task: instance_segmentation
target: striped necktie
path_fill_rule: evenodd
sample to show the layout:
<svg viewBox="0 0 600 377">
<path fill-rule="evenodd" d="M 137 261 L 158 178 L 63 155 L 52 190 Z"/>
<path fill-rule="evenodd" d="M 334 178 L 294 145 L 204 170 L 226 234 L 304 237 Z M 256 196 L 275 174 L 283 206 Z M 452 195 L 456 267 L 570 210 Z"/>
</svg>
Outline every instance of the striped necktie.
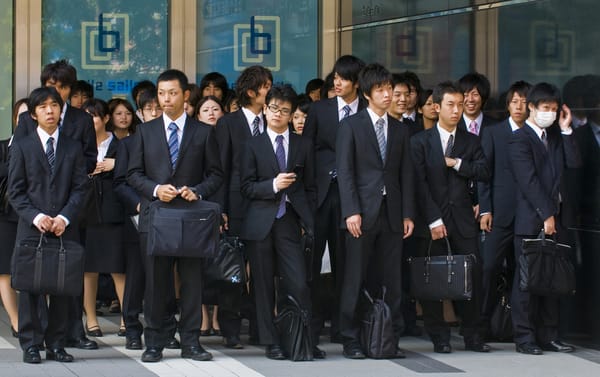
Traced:
<svg viewBox="0 0 600 377">
<path fill-rule="evenodd" d="M 177 135 L 178 127 L 176 123 L 173 122 L 169 124 L 168 129 L 170 132 L 168 142 L 171 163 L 174 170 L 176 165 L 179 149 L 178 137 Z"/>
<path fill-rule="evenodd" d="M 382 160 L 383 161 L 385 162 L 386 152 L 386 139 L 384 130 L 384 126 L 385 122 L 383 118 L 379 118 L 376 122 L 376 134 L 379 147 Z"/>
<path fill-rule="evenodd" d="M 47 141 L 46 146 L 46 155 L 50 168 L 51 174 L 55 173 L 54 172 L 55 162 L 54 137 L 50 137 Z"/>
<path fill-rule="evenodd" d="M 252 132 L 252 136 L 258 136 L 260 133 L 259 125 L 260 121 L 260 117 L 256 116 L 252 123 L 253 127 Z"/>
<path fill-rule="evenodd" d="M 346 118 L 350 115 L 351 109 L 349 105 L 345 105 L 342 109 L 344 112 L 342 119 Z"/>
<path fill-rule="evenodd" d="M 286 172 L 286 158 L 283 143 L 284 138 L 283 135 L 278 135 L 276 138 L 277 147 L 276 145 L 276 156 L 280 172 Z M 283 193 L 280 201 L 278 210 L 276 216 L 277 219 L 282 218 L 286 211 L 286 195 Z"/>
</svg>

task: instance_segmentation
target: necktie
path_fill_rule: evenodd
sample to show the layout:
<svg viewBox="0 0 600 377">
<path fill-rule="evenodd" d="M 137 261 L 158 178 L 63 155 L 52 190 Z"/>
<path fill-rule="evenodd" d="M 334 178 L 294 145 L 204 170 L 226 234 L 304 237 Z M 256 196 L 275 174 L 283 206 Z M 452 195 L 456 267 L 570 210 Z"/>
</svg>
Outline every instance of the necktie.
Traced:
<svg viewBox="0 0 600 377">
<path fill-rule="evenodd" d="M 469 132 L 473 134 L 478 135 L 477 121 L 472 120 L 469 126 Z"/>
<path fill-rule="evenodd" d="M 349 105 L 345 105 L 342 109 L 344 111 L 344 115 L 343 113 L 342 119 L 343 119 L 349 116 L 350 114 L 351 109 Z"/>
<path fill-rule="evenodd" d="M 451 157 L 454 143 L 454 135 L 451 134 L 448 139 L 444 155 L 446 157 Z"/>
<path fill-rule="evenodd" d="M 276 145 L 276 156 L 280 172 L 285 172 L 286 168 L 286 161 L 285 152 L 283 144 L 283 139 L 284 139 L 282 135 L 278 135 L 276 138 L 277 147 Z M 287 195 L 283 194 L 280 201 L 278 211 L 276 217 L 278 219 L 284 215 L 286 211 L 286 196 Z"/>
<path fill-rule="evenodd" d="M 384 127 L 385 122 L 383 118 L 379 118 L 376 122 L 376 134 L 379 147 L 382 160 L 383 161 L 385 162 L 386 152 L 386 140 L 385 136 Z"/>
<path fill-rule="evenodd" d="M 54 143 L 54 139 L 55 138 L 51 137 L 47 140 L 46 147 L 46 157 L 47 157 L 51 172 L 53 175 L 55 164 L 55 156 Z"/>
<path fill-rule="evenodd" d="M 259 125 L 260 121 L 260 117 L 256 116 L 252 123 L 253 127 L 252 132 L 252 136 L 258 136 L 260 133 Z"/>
<path fill-rule="evenodd" d="M 168 129 L 170 132 L 168 142 L 169 150 L 172 167 L 174 170 L 177 161 L 179 149 L 178 137 L 177 136 L 178 127 L 176 123 L 173 122 L 169 124 Z"/>
<path fill-rule="evenodd" d="M 543 143 L 545 148 L 547 149 L 548 148 L 548 144 L 547 137 L 545 130 L 543 130 L 541 135 L 541 139 Z"/>
</svg>

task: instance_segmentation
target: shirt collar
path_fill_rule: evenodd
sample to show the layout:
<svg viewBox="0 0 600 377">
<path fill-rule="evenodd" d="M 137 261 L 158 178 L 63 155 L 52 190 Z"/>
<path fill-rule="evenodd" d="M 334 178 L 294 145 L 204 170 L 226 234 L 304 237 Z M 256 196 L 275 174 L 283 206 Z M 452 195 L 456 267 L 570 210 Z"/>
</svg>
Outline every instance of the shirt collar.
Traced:
<svg viewBox="0 0 600 377">
<path fill-rule="evenodd" d="M 337 101 L 338 113 L 341 112 L 344 107 L 344 106 L 348 105 L 350 107 L 351 111 L 350 110 L 350 115 L 356 114 L 358 110 L 359 98 L 357 94 L 357 97 L 350 103 L 346 103 L 341 97 L 337 96 Z"/>
<path fill-rule="evenodd" d="M 162 118 L 163 116 L 164 127 L 167 132 L 168 132 L 168 128 L 171 123 L 173 122 L 177 124 L 179 130 L 177 131 L 183 131 L 186 121 L 186 112 L 184 111 L 181 116 L 174 120 L 170 119 L 163 111 Z"/>
<path fill-rule="evenodd" d="M 367 106 L 367 111 L 371 119 L 372 124 L 374 127 L 376 123 L 380 118 L 384 119 L 384 126 L 385 128 L 388 124 L 388 116 L 387 112 L 382 115 L 381 117 L 374 112 L 369 108 Z"/>
<path fill-rule="evenodd" d="M 508 119 L 511 129 L 513 132 L 519 129 L 520 128 L 516 122 L 514 121 L 512 117 L 509 117 Z"/>
<path fill-rule="evenodd" d="M 262 133 L 263 123 L 263 118 L 261 113 L 255 115 L 252 111 L 245 107 L 242 107 L 242 111 L 247 120 L 248 126 L 252 127 L 255 118 L 258 116 L 260 120 L 259 123 L 259 130 L 260 128 Z"/>
<path fill-rule="evenodd" d="M 467 128 L 468 129 L 471 122 L 474 121 L 477 123 L 477 129 L 480 131 L 483 120 L 483 112 L 481 111 L 478 116 L 474 119 L 472 119 L 466 116 L 467 115 L 463 113 L 463 118 L 465 122 L 465 124 Z"/>
<path fill-rule="evenodd" d="M 289 141 L 289 128 L 286 128 L 286 129 L 283 133 L 279 134 L 267 127 L 266 129 L 267 135 L 268 135 L 270 139 L 272 144 L 275 145 L 277 135 L 283 135 L 284 140 L 283 141 L 286 145 Z"/>
<path fill-rule="evenodd" d="M 36 130 L 41 142 L 45 149 L 45 147 L 47 142 L 50 137 L 54 137 L 54 145 L 58 145 L 57 144 L 59 133 L 58 126 L 57 128 L 53 134 L 49 134 L 40 127 L 38 126 Z"/>
<path fill-rule="evenodd" d="M 414 111 L 409 114 L 406 113 L 402 114 L 403 119 L 404 118 L 411 119 L 412 121 L 416 121 L 416 111 Z"/>
<path fill-rule="evenodd" d="M 436 124 L 436 126 L 438 131 L 442 139 L 447 140 L 451 134 L 452 135 L 455 137 L 457 128 L 456 126 L 452 132 L 449 132 L 440 126 L 438 121 Z"/>
</svg>

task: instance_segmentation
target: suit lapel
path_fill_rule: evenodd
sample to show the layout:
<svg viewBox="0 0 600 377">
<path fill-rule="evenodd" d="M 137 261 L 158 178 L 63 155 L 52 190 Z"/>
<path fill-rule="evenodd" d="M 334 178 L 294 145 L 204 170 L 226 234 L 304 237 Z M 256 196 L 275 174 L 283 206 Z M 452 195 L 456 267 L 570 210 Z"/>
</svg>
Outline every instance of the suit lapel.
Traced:
<svg viewBox="0 0 600 377">
<path fill-rule="evenodd" d="M 62 164 L 66 154 L 64 141 L 62 137 L 65 134 L 59 133 L 59 135 L 55 152 L 55 162 L 54 171 L 52 175 L 53 180 L 56 175 L 56 173 L 59 166 L 62 166 Z M 49 169 L 49 166 L 48 162 L 46 165 L 47 165 Z M 47 157 L 46 160 L 47 162 Z"/>
<path fill-rule="evenodd" d="M 386 137 L 386 161 L 384 162 L 384 166 L 387 165 L 387 162 L 392 154 L 391 150 L 392 146 L 395 146 L 395 142 L 397 133 L 399 130 L 397 125 L 388 114 L 388 129 Z"/>
<path fill-rule="evenodd" d="M 363 110 L 359 113 L 361 118 L 360 120 L 361 128 L 363 128 L 365 133 L 365 137 L 369 142 L 374 149 L 383 166 L 383 160 L 382 160 L 376 133 L 372 122 L 367 110 Z M 389 133 L 389 124 L 388 126 L 388 135 Z"/>
<path fill-rule="evenodd" d="M 186 117 L 185 127 L 184 128 L 180 145 L 176 164 L 175 169 L 177 169 L 179 162 L 187 149 L 197 130 L 197 126 L 190 118 Z"/>
<path fill-rule="evenodd" d="M 296 135 L 290 132 L 289 134 L 288 147 L 288 157 L 286 163 L 287 168 L 287 172 L 292 172 L 295 166 L 296 156 L 298 149 L 297 143 L 292 141 Z"/>
<path fill-rule="evenodd" d="M 261 143 L 264 149 L 265 154 L 272 157 L 269 158 L 271 167 L 276 174 L 280 173 L 279 172 L 279 166 L 271 140 L 266 131 L 256 137 L 261 139 Z"/>
<path fill-rule="evenodd" d="M 43 167 L 47 174 L 51 175 L 50 167 L 41 141 L 36 131 L 30 134 L 30 140 L 34 147 L 36 151 L 35 156 Z M 60 136 L 59 139 L 60 141 Z"/>
</svg>

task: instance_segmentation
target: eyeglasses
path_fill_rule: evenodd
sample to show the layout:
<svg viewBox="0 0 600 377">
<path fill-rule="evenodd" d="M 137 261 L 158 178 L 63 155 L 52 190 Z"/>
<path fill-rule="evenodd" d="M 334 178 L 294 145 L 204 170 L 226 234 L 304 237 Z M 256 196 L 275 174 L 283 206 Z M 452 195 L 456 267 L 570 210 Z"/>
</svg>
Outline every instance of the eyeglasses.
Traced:
<svg viewBox="0 0 600 377">
<path fill-rule="evenodd" d="M 269 105 L 268 108 L 271 112 L 276 113 L 282 112 L 280 113 L 284 116 L 289 116 L 291 113 L 291 109 L 287 108 L 281 108 L 276 105 Z"/>
</svg>

